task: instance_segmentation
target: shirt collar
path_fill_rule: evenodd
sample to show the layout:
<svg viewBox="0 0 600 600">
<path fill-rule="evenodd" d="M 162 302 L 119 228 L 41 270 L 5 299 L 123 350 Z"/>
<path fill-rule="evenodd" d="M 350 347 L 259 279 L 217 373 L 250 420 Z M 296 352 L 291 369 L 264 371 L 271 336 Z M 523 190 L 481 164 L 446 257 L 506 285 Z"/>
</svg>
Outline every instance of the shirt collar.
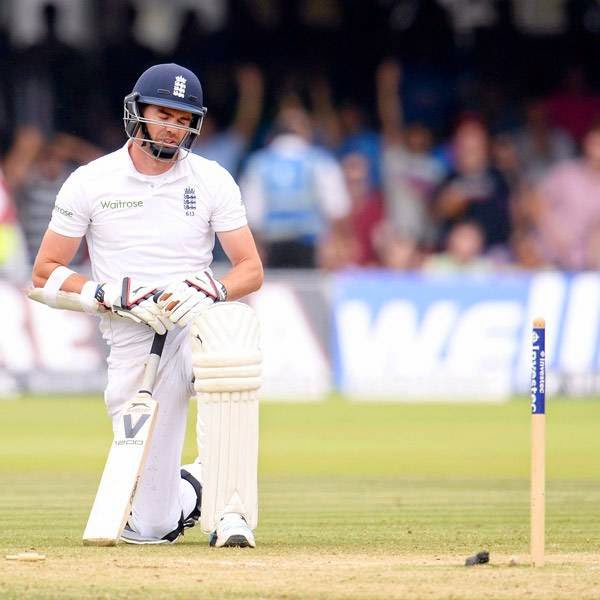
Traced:
<svg viewBox="0 0 600 600">
<path fill-rule="evenodd" d="M 160 185 L 173 182 L 189 175 L 189 167 L 187 164 L 187 157 L 181 160 L 175 161 L 168 171 L 159 175 L 149 175 L 141 173 L 136 169 L 129 153 L 129 144 L 132 143 L 129 139 L 119 151 L 123 154 L 126 159 L 127 169 L 127 174 L 131 177 L 140 181 L 147 182 L 151 182 Z"/>
</svg>

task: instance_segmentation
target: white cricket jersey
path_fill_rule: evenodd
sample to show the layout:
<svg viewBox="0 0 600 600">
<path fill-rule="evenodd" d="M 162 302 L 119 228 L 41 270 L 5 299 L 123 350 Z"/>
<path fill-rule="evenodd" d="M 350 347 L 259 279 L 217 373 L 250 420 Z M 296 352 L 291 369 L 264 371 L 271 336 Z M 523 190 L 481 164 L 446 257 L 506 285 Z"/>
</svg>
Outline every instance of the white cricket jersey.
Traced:
<svg viewBox="0 0 600 600">
<path fill-rule="evenodd" d="M 207 269 L 211 265 L 215 233 L 237 229 L 247 224 L 245 210 L 238 187 L 229 173 L 217 163 L 190 153 L 185 159 L 175 162 L 170 170 L 161 175 L 152 176 L 139 173 L 133 165 L 126 146 L 75 170 L 64 184 L 58 194 L 49 227 L 53 232 L 70 237 L 86 237 L 91 261 L 93 279 L 100 282 L 120 283 L 123 277 L 130 276 L 134 284 L 161 287 L 181 279 L 192 273 Z"/>
</svg>

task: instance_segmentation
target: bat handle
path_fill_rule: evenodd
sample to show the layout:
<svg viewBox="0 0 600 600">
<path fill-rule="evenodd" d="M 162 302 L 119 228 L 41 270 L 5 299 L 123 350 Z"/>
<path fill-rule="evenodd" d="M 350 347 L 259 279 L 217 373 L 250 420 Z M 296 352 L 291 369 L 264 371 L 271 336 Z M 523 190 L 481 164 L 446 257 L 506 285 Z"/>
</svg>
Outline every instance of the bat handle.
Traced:
<svg viewBox="0 0 600 600">
<path fill-rule="evenodd" d="M 167 334 L 160 334 L 156 333 L 154 336 L 151 349 L 150 354 L 145 367 L 141 387 L 139 391 L 141 393 L 145 393 L 152 395 L 154 385 L 159 365 Z"/>
<path fill-rule="evenodd" d="M 156 355 L 160 360 L 164 346 L 166 338 L 167 333 L 161 334 L 156 333 L 154 336 L 150 352 L 151 355 Z"/>
</svg>

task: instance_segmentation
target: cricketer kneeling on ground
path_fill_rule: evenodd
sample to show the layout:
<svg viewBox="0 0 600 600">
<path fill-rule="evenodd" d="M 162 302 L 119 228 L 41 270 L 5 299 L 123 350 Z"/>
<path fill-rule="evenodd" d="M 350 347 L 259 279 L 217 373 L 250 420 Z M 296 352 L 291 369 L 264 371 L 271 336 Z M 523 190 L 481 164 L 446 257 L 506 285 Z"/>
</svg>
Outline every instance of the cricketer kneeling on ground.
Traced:
<svg viewBox="0 0 600 600">
<path fill-rule="evenodd" d="M 124 122 L 128 140 L 120 149 L 77 169 L 67 180 L 57 196 L 56 207 L 33 268 L 34 297 L 53 307 L 83 310 L 101 316 L 100 330 L 110 347 L 105 402 L 116 433 L 112 448 L 149 442 L 144 452 L 138 452 L 141 471 L 127 470 L 133 495 L 125 493 L 124 531 L 119 516 L 118 530 L 123 541 L 136 544 L 170 543 L 200 520 L 212 546 L 255 546 L 253 531 L 257 522 L 258 391 L 261 360 L 257 319 L 252 310 L 237 300 L 261 287 L 263 270 L 246 217 L 238 186 L 221 166 L 188 152 L 199 134 L 205 111 L 201 83 L 191 71 L 175 64 L 156 65 L 143 73 L 124 102 Z M 180 467 L 190 397 L 196 393 L 199 402 L 198 429 L 199 461 Z M 215 233 L 232 265 L 219 282 L 210 271 Z M 85 235 L 91 262 L 91 279 L 67 268 Z M 105 473 L 112 464 L 109 456 L 102 482 L 118 481 Z M 147 407 L 134 406 L 138 398 L 147 398 Z M 149 382 L 148 390 L 141 389 L 142 381 Z"/>
</svg>

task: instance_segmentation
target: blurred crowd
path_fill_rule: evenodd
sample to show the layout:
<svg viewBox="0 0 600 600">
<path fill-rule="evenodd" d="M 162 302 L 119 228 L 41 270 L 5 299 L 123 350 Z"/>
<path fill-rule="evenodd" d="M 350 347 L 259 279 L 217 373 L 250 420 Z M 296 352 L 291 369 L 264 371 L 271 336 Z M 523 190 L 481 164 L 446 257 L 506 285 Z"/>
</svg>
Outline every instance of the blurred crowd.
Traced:
<svg viewBox="0 0 600 600">
<path fill-rule="evenodd" d="M 16 281 L 26 278 L 52 211 L 57 191 L 73 169 L 125 143 L 119 118 L 123 98 L 141 71 L 152 63 L 174 61 L 197 70 L 203 82 L 208 113 L 195 153 L 221 163 L 239 182 L 250 222 L 268 268 L 320 268 L 333 271 L 353 267 L 382 267 L 400 271 L 423 270 L 432 272 L 559 269 L 575 271 L 600 269 L 600 96 L 576 59 L 558 69 L 550 86 L 506 92 L 507 79 L 489 77 L 476 70 L 473 76 L 435 68 L 439 55 L 406 60 L 400 52 L 382 52 L 360 83 L 362 90 L 340 92 L 336 64 L 300 66 L 292 60 L 288 73 L 262 62 L 219 65 L 217 58 L 205 67 L 196 60 L 203 44 L 194 15 L 185 20 L 179 43 L 169 55 L 158 55 L 131 36 L 136 11 L 131 6 L 123 36 L 102 48 L 92 62 L 58 38 L 55 26 L 57 8 L 50 4 L 44 8 L 45 37 L 33 46 L 17 51 L 0 42 L 0 125 L 2 160 L 0 187 L 0 274 Z M 75 260 L 82 265 L 88 260 L 84 246 Z M 113 66 L 119 67 L 119 77 L 110 77 Z"/>
</svg>

